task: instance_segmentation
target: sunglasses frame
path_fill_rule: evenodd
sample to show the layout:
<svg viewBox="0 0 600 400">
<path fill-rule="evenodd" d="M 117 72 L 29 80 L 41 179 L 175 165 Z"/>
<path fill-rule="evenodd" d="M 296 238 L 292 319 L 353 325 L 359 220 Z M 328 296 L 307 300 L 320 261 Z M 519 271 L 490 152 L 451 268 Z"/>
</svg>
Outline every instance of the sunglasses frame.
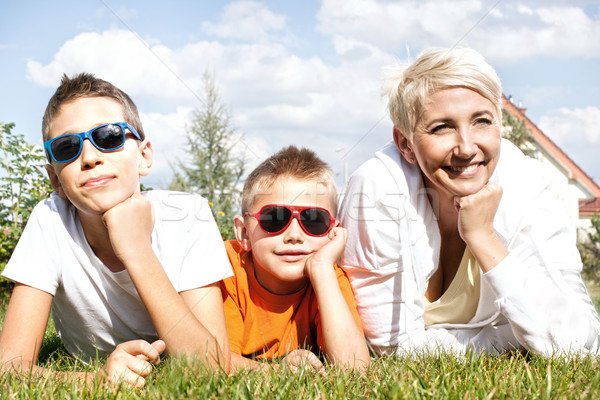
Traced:
<svg viewBox="0 0 600 400">
<path fill-rule="evenodd" d="M 80 156 L 83 146 L 84 140 L 89 139 L 95 148 L 103 152 L 113 151 L 119 149 L 124 145 L 126 138 L 126 128 L 139 140 L 142 140 L 138 132 L 131 125 L 126 122 L 114 122 L 112 123 L 104 124 L 93 128 L 87 131 L 79 133 L 65 134 L 44 142 L 44 147 L 49 164 L 52 160 L 57 163 L 66 163 L 76 159 Z M 108 149 L 102 148 L 94 141 L 92 136 L 95 131 L 110 125 L 120 126 L 123 139 L 120 145 L 116 147 Z M 69 159 L 62 161 L 58 161 L 55 157 L 51 145 L 57 140 L 69 136 L 77 136 L 80 140 L 79 148 L 75 156 Z"/>
<path fill-rule="evenodd" d="M 321 237 L 327 235 L 331 230 L 336 220 L 327 209 L 321 207 L 309 206 L 295 206 L 275 204 L 268 204 L 260 208 L 262 209 L 255 213 L 245 211 L 244 216 L 250 216 L 256 218 L 258 224 L 262 231 L 270 235 L 278 235 L 285 231 L 290 225 L 293 219 L 296 218 L 302 230 L 308 235 L 314 237 Z M 289 210 L 292 214 L 289 220 L 281 230 L 274 232 L 270 232 L 264 229 L 261 223 L 260 216 L 263 210 L 268 207 L 280 207 Z M 315 209 L 325 211 L 330 218 L 329 225 L 324 233 L 318 235 L 308 232 L 301 220 L 300 213 L 306 210 L 310 210 Z"/>
</svg>

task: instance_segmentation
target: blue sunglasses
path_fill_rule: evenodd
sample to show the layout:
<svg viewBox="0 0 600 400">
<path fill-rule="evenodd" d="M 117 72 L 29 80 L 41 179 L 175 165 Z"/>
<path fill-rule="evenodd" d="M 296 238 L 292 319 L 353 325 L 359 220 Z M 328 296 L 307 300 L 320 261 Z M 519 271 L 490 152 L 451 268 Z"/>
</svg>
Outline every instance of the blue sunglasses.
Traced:
<svg viewBox="0 0 600 400">
<path fill-rule="evenodd" d="M 57 163 L 65 163 L 76 159 L 81 153 L 84 140 L 89 139 L 92 144 L 99 150 L 104 152 L 116 150 L 123 146 L 125 142 L 126 129 L 132 132 L 137 139 L 141 140 L 140 136 L 134 128 L 126 122 L 116 122 L 96 127 L 86 132 L 62 135 L 47 141 L 44 144 L 48 161 L 54 160 Z"/>
</svg>

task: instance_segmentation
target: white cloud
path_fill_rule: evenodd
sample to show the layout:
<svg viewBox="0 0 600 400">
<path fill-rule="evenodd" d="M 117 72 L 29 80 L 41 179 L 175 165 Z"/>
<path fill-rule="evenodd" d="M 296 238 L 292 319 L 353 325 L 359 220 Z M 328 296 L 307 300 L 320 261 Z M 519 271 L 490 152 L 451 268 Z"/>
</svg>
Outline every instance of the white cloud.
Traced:
<svg viewBox="0 0 600 400">
<path fill-rule="evenodd" d="M 480 51 L 493 63 L 512 63 L 539 55 L 555 57 L 565 57 L 577 56 L 593 58 L 600 58 L 600 19 L 598 15 L 590 16 L 572 3 L 560 2 L 542 2 L 525 6 L 508 2 L 498 2 L 492 10 L 489 3 L 478 0 L 399 2 L 364 0 L 324 0 L 318 15 L 320 30 L 331 37 L 341 36 L 363 40 L 395 54 L 402 52 L 405 44 L 417 49 L 433 46 L 453 46 L 457 44 L 472 47 Z"/>
<path fill-rule="evenodd" d="M 256 40 L 263 41 L 269 37 L 270 32 L 283 30 L 285 26 L 285 16 L 273 13 L 268 7 L 261 3 L 249 1 L 241 1 L 239 2 L 231 3 L 226 6 L 220 21 L 215 23 L 206 21 L 202 23 L 202 27 L 205 32 L 221 38 L 231 38 L 252 41 Z"/>
<path fill-rule="evenodd" d="M 203 71 L 214 72 L 224 103 L 231 106 L 234 126 L 245 135 L 244 143 L 248 148 L 249 162 L 257 163 L 283 146 L 291 144 L 313 148 L 326 148 L 322 156 L 337 166 L 340 156 L 332 150 L 343 146 L 351 152 L 347 160 L 354 168 L 392 135 L 385 129 L 385 140 L 378 139 L 371 147 L 368 140 L 377 136 L 368 130 L 386 113 L 379 98 L 381 67 L 392 62 L 393 58 L 370 43 L 341 37 L 335 39 L 335 45 L 342 56 L 334 66 L 317 57 L 302 58 L 292 53 L 280 43 L 237 43 L 225 44 L 213 41 L 198 41 L 179 48 L 169 48 L 158 43 L 147 48 L 146 43 L 157 43 L 154 38 L 144 38 L 144 42 L 129 31 L 113 29 L 99 33 L 82 33 L 64 43 L 47 65 L 33 59 L 27 66 L 27 78 L 39 86 L 56 87 L 63 73 L 90 72 L 113 83 L 129 94 L 138 105 L 146 129 L 155 149 L 155 164 L 150 177 L 144 179 L 145 184 L 157 188 L 168 184 L 172 173 L 168 161 L 183 158 L 185 122 L 190 110 L 201 106 Z M 363 136 L 367 137 L 357 148 L 353 144 Z"/>
<path fill-rule="evenodd" d="M 177 161 L 183 161 L 186 156 L 185 150 L 186 140 L 186 122 L 191 111 L 191 108 L 178 107 L 176 111 L 168 114 L 140 112 L 140 117 L 147 137 L 152 144 L 154 152 L 154 160 L 151 172 L 148 176 L 143 178 L 142 181 L 145 185 L 154 188 L 164 188 L 169 184 L 172 176 L 172 166 L 176 166 Z"/>
<path fill-rule="evenodd" d="M 562 108 L 540 118 L 539 126 L 548 136 L 559 144 L 570 142 L 578 142 L 592 146 L 600 141 L 600 108 L 593 106 L 589 106 L 585 108 L 570 109 Z"/>
<path fill-rule="evenodd" d="M 552 111 L 540 118 L 538 126 L 553 140 L 591 177 L 596 181 L 600 183 L 600 165 L 598 162 L 598 151 L 600 139 L 600 108 L 595 106 L 590 106 L 583 108 L 571 109 L 563 108 Z"/>
</svg>

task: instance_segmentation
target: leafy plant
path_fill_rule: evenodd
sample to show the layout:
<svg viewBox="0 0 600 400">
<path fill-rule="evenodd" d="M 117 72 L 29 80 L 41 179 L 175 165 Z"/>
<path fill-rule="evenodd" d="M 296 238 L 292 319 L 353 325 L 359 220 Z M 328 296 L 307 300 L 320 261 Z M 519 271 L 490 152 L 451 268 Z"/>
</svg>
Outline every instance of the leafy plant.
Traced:
<svg viewBox="0 0 600 400">
<path fill-rule="evenodd" d="M 505 109 L 503 107 L 502 112 L 503 129 L 502 132 L 503 136 L 509 140 L 519 148 L 525 155 L 533 156 L 536 150 L 529 146 L 534 140 L 530 131 L 526 126 L 524 121 L 516 118 Z"/>
<path fill-rule="evenodd" d="M 44 198 L 48 197 L 52 189 L 50 183 L 43 170 L 45 163 L 44 151 L 39 147 L 26 142 L 23 135 L 12 133 L 16 124 L 0 122 L 0 233 L 0 271 L 3 270 L 10 257 L 35 205 Z M 0 277 L 0 298 L 8 295 L 8 281 Z"/>
<path fill-rule="evenodd" d="M 231 115 L 223 103 L 213 77 L 206 72 L 203 79 L 204 87 L 203 107 L 194 111 L 191 123 L 187 128 L 187 152 L 191 160 L 184 162 L 179 160 L 176 165 L 174 178 L 168 189 L 197 193 L 210 200 L 211 210 L 224 239 L 234 239 L 233 222 L 233 217 L 240 204 L 240 192 L 238 184 L 245 169 L 245 158 L 243 154 L 238 154 L 236 146 L 242 137 L 231 125 Z"/>
<path fill-rule="evenodd" d="M 582 276 L 587 280 L 596 283 L 600 283 L 600 215 L 594 215 L 591 219 L 593 229 L 584 240 L 579 241 L 578 246 L 577 244 L 583 263 L 583 267 Z"/>
</svg>

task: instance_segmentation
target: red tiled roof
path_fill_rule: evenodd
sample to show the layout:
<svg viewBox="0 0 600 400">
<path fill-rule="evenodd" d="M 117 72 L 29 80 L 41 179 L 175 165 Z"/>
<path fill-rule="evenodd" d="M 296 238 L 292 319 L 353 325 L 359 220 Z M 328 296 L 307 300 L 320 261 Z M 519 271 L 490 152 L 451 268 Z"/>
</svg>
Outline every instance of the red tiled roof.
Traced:
<svg viewBox="0 0 600 400">
<path fill-rule="evenodd" d="M 591 215 L 600 214 L 600 198 L 596 197 L 598 198 L 584 199 L 579 200 L 579 215 Z"/>
<path fill-rule="evenodd" d="M 526 126 L 531 132 L 533 136 L 539 144 L 549 152 L 561 163 L 569 170 L 572 179 L 576 179 L 590 191 L 596 198 L 600 197 L 600 187 L 566 154 L 547 136 L 525 115 L 525 108 L 520 108 L 515 105 L 503 95 L 502 102 L 505 109 L 516 118 L 524 121 Z"/>
</svg>

